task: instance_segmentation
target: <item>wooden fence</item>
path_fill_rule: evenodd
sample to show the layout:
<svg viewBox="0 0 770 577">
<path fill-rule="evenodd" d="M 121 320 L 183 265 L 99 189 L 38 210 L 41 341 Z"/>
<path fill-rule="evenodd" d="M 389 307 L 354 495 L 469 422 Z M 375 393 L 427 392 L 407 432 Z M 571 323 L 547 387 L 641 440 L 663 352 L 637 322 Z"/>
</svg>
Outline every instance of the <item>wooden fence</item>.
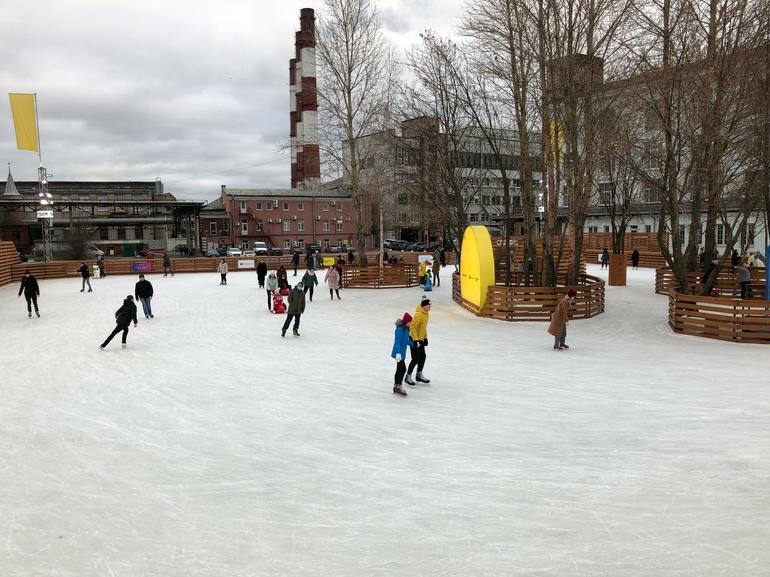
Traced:
<svg viewBox="0 0 770 577">
<path fill-rule="evenodd" d="M 571 307 L 570 319 L 590 318 L 605 311 L 605 284 L 602 279 L 588 275 L 581 275 L 579 285 L 550 287 L 527 286 L 517 285 L 506 286 L 498 284 L 489 288 L 485 306 L 480 310 L 461 298 L 460 277 L 456 272 L 452 277 L 452 292 L 453 300 L 476 315 L 510 321 L 549 321 L 551 314 L 568 290 L 573 289 L 577 292 L 575 303 Z"/>
<path fill-rule="evenodd" d="M 375 265 L 371 265 L 365 268 L 349 267 L 343 268 L 343 280 L 342 284 L 344 288 L 399 288 L 416 286 L 418 282 L 417 267 L 413 265 L 389 265 L 381 268 Z"/>
<path fill-rule="evenodd" d="M 19 255 L 14 243 L 10 241 L 0 241 L 0 286 L 3 286 L 12 282 L 12 266 L 20 262 Z"/>
<path fill-rule="evenodd" d="M 748 343 L 770 344 L 770 301 L 758 300 L 745 300 L 720 297 L 707 297 L 682 293 L 672 289 L 669 293 L 669 324 L 673 331 L 678 333 L 714 339 Z"/>
<path fill-rule="evenodd" d="M 728 264 L 720 270 L 713 286 L 718 295 L 736 297 L 740 295 L 740 286 L 736 279 L 736 275 Z M 679 283 L 670 267 L 660 267 L 656 269 L 655 286 L 655 292 L 659 294 L 668 294 L 673 289 L 680 289 Z M 765 282 L 765 268 L 750 268 L 751 280 L 749 287 L 752 295 L 764 296 Z M 689 293 L 700 293 L 700 275 L 702 270 L 687 272 Z"/>
</svg>

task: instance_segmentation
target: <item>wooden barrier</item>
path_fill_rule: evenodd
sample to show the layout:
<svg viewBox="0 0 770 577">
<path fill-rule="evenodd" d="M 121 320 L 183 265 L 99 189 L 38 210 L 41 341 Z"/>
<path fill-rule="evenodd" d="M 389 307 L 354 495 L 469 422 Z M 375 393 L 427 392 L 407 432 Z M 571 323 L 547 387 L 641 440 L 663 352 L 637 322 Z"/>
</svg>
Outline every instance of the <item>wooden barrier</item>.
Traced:
<svg viewBox="0 0 770 577">
<path fill-rule="evenodd" d="M 713 286 L 718 295 L 736 297 L 740 295 L 740 286 L 730 265 L 727 265 L 721 269 Z M 679 283 L 670 267 L 660 267 L 656 269 L 655 286 L 655 293 L 668 295 L 672 289 L 680 289 Z M 750 268 L 751 278 L 750 288 L 753 295 L 764 296 L 765 278 L 765 268 Z M 702 270 L 687 272 L 689 293 L 700 293 L 700 275 Z"/>
<path fill-rule="evenodd" d="M 375 265 L 364 268 L 350 267 L 343 268 L 343 279 L 342 286 L 345 288 L 395 288 L 412 287 L 418 285 L 417 267 L 412 265 L 389 265 L 381 268 Z"/>
<path fill-rule="evenodd" d="M 509 286 L 499 285 L 489 287 L 485 306 L 480 310 L 461 298 L 460 275 L 456 273 L 452 275 L 452 296 L 454 301 L 477 315 L 509 321 L 550 321 L 550 315 L 568 290 L 573 289 L 577 292 L 575 303 L 571 306 L 570 319 L 589 318 L 597 315 L 605 311 L 605 284 L 602 279 L 588 275 L 581 275 L 579 284 L 570 286 L 545 287 L 514 285 Z"/>
<path fill-rule="evenodd" d="M 0 286 L 3 286 L 12 282 L 12 266 L 19 263 L 20 259 L 15 244 L 10 241 L 0 241 Z"/>
<path fill-rule="evenodd" d="M 722 297 L 707 297 L 682 293 L 672 289 L 669 293 L 669 326 L 677 333 L 714 339 L 748 343 L 770 344 L 770 301 L 758 300 L 745 300 Z"/>
</svg>

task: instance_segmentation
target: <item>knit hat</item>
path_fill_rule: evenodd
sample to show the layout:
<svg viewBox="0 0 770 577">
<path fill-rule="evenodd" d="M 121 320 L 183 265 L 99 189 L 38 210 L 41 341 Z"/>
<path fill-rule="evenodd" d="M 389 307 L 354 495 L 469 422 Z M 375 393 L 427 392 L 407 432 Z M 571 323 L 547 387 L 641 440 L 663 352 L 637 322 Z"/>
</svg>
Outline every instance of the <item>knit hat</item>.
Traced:
<svg viewBox="0 0 770 577">
<path fill-rule="evenodd" d="M 405 325 L 409 323 L 413 320 L 412 316 L 407 312 L 405 312 L 402 318 L 402 325 Z"/>
<path fill-rule="evenodd" d="M 574 289 L 570 289 L 567 294 L 568 294 L 568 296 L 572 298 L 576 297 L 577 293 Z"/>
<path fill-rule="evenodd" d="M 429 299 L 425 298 L 421 301 L 420 305 L 421 307 L 425 307 L 426 306 L 431 305 L 431 301 Z"/>
</svg>

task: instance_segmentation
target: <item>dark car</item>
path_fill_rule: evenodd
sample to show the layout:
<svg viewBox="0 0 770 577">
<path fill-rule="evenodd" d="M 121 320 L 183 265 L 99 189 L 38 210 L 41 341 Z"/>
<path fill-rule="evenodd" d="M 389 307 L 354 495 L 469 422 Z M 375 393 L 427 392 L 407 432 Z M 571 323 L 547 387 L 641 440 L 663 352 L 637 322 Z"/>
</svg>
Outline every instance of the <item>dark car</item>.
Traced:
<svg viewBox="0 0 770 577">
<path fill-rule="evenodd" d="M 414 242 L 416 243 L 409 244 L 405 249 L 405 250 L 413 252 L 423 252 L 425 247 L 423 242 Z"/>
<path fill-rule="evenodd" d="M 316 244 L 310 244 L 307 249 L 311 254 L 315 254 L 317 252 L 322 252 L 322 248 L 320 245 Z"/>
<path fill-rule="evenodd" d="M 269 249 L 269 254 L 272 256 L 283 256 L 284 253 L 282 249 L 277 247 L 273 247 Z"/>
<path fill-rule="evenodd" d="M 384 248 L 390 250 L 403 251 L 409 243 L 406 241 L 391 239 L 386 239 L 383 243 Z"/>
</svg>

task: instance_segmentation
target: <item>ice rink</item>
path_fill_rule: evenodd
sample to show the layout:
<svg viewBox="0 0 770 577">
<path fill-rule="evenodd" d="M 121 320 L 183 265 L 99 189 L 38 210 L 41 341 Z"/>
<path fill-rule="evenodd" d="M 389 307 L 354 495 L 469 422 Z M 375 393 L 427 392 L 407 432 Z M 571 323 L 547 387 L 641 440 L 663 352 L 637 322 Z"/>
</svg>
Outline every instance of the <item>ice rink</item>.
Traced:
<svg viewBox="0 0 770 577">
<path fill-rule="evenodd" d="M 253 272 L 230 273 L 224 288 L 217 274 L 147 275 L 155 287 L 154 320 L 141 319 L 122 350 L 118 336 L 104 352 L 97 347 L 114 326 L 113 314 L 138 279 L 124 276 L 93 280 L 94 293 L 81 293 L 78 278 L 40 281 L 42 317 L 29 319 L 17 285 L 0 287 L 0 520 L 0 573 L 1 577 L 506 576 L 748 577 L 770 575 L 770 397 L 767 363 L 769 348 L 673 335 L 666 324 L 667 298 L 653 293 L 653 270 L 629 271 L 629 287 L 607 287 L 607 312 L 593 319 L 570 322 L 567 341 L 572 350 L 555 353 L 544 323 L 515 324 L 476 318 L 452 303 L 448 266 L 443 285 L 433 290 L 425 374 L 433 381 L 400 398 L 391 393 L 394 362 L 389 358 L 395 319 L 419 304 L 421 289 L 342 290 L 342 300 L 331 301 L 323 285 L 302 316 L 301 337 L 279 337 L 283 316 L 271 315 Z"/>
</svg>

